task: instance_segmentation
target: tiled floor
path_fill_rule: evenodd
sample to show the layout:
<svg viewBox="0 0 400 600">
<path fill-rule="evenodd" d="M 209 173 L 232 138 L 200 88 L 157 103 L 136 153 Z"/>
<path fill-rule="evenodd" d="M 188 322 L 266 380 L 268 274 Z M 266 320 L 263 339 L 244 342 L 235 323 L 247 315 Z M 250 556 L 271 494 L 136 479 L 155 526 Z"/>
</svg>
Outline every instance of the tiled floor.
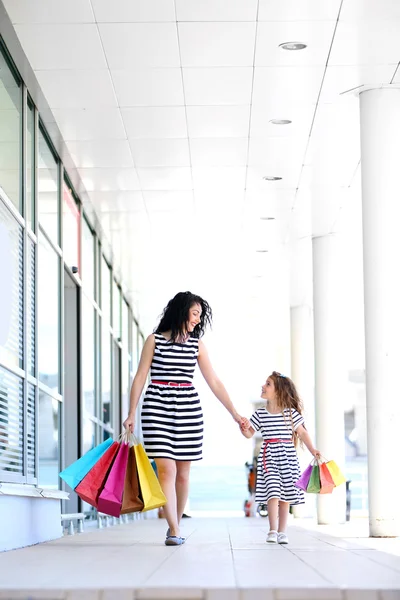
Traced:
<svg viewBox="0 0 400 600">
<path fill-rule="evenodd" d="M 400 541 L 391 539 L 368 539 L 363 524 L 359 530 L 355 524 L 333 528 L 316 527 L 305 521 L 295 521 L 289 531 L 291 543 L 287 546 L 267 545 L 265 541 L 268 520 L 239 518 L 235 519 L 190 519 L 184 521 L 183 534 L 187 536 L 187 543 L 180 547 L 166 547 L 163 542 L 166 526 L 163 520 L 144 520 L 100 530 L 93 530 L 37 546 L 0 554 L 0 598 L 95 600 L 234 600 L 400 600 Z"/>
</svg>

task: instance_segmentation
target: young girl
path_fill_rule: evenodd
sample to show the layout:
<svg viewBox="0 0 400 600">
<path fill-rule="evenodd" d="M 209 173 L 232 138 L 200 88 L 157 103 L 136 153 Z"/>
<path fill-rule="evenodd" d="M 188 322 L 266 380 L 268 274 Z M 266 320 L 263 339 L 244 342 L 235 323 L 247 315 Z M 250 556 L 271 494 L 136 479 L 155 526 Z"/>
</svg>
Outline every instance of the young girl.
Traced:
<svg viewBox="0 0 400 600">
<path fill-rule="evenodd" d="M 294 485 L 300 477 L 301 473 L 295 446 L 299 438 L 315 458 L 320 458 L 320 452 L 314 448 L 310 437 L 304 426 L 304 419 L 302 415 L 302 406 L 294 384 L 288 377 L 274 371 L 268 378 L 262 388 L 261 397 L 267 401 L 266 407 L 256 410 L 250 419 L 250 426 L 244 421 L 240 425 L 241 432 L 246 438 L 251 438 L 256 431 L 260 431 L 264 441 L 261 448 L 257 463 L 256 503 L 267 503 L 270 528 L 266 541 L 270 543 L 288 544 L 288 538 L 286 534 L 289 506 L 304 503 L 304 492 Z"/>
</svg>

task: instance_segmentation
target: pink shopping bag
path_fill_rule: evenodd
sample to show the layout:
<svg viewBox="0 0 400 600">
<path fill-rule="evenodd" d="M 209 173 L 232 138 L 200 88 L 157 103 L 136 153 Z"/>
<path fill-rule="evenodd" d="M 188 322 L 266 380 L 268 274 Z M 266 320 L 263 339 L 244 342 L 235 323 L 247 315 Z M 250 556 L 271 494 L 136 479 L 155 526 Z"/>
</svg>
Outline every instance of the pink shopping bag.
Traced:
<svg viewBox="0 0 400 600">
<path fill-rule="evenodd" d="M 300 478 L 295 484 L 296 486 L 305 491 L 307 491 L 307 489 L 310 479 L 313 467 L 313 464 L 310 464 L 302 474 Z"/>
<path fill-rule="evenodd" d="M 98 499 L 97 510 L 114 517 L 119 517 L 121 513 L 122 502 L 129 452 L 129 444 L 125 443 L 121 443 L 118 452 L 106 481 L 103 489 Z"/>
</svg>

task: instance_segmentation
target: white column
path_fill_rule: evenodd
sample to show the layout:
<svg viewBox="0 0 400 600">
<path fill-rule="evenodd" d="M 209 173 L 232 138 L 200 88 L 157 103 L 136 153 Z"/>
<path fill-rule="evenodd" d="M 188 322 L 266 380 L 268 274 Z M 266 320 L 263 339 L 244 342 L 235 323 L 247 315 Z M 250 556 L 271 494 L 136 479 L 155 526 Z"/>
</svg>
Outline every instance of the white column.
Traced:
<svg viewBox="0 0 400 600">
<path fill-rule="evenodd" d="M 333 459 L 344 470 L 345 451 L 344 442 L 344 424 L 343 395 L 346 388 L 346 373 L 343 361 L 343 347 L 346 343 L 345 334 L 342 327 L 343 317 L 342 303 L 345 292 L 341 284 L 340 243 L 337 235 L 331 234 L 313 239 L 313 270 L 315 381 L 316 433 L 316 447 L 329 459 Z M 345 485 L 341 484 L 331 495 L 319 495 L 317 504 L 318 520 L 319 524 L 328 524 L 345 522 Z"/>
<path fill-rule="evenodd" d="M 399 230 L 400 176 L 400 89 L 383 88 L 363 92 L 360 96 L 361 120 L 361 142 L 364 272 L 365 327 L 366 347 L 367 438 L 368 450 L 369 504 L 370 536 L 395 536 L 400 534 L 399 501 L 400 488 L 397 461 L 400 432 L 400 406 L 398 376 L 400 361 L 400 234 Z"/>
<path fill-rule="evenodd" d="M 295 384 L 301 398 L 304 404 L 304 412 L 305 424 L 312 440 L 315 440 L 315 416 L 314 393 L 314 352 L 313 329 L 313 312 L 311 307 L 307 305 L 291 307 L 291 377 Z M 309 494 L 305 496 L 306 502 L 305 506 L 293 507 L 293 513 L 295 517 L 313 517 L 315 514 L 315 496 Z M 302 471 L 306 468 L 312 458 L 307 449 L 302 450 L 298 450 L 300 463 Z"/>
</svg>

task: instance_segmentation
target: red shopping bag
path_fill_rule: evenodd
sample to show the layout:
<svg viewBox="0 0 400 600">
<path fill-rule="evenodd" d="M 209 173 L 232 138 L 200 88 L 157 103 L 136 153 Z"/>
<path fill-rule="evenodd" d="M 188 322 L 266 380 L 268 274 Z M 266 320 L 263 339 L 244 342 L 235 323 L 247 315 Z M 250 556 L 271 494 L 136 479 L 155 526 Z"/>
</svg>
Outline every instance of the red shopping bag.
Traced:
<svg viewBox="0 0 400 600">
<path fill-rule="evenodd" d="M 125 479 L 127 467 L 129 451 L 129 444 L 124 442 L 120 444 L 119 450 L 106 480 L 104 487 L 99 496 L 97 506 L 98 511 L 116 517 L 120 517 L 122 503 Z"/>
<path fill-rule="evenodd" d="M 332 493 L 333 489 L 335 488 L 335 484 L 332 477 L 330 472 L 325 462 L 324 462 L 319 465 L 320 482 L 321 484 L 320 494 L 327 494 Z"/>
<path fill-rule="evenodd" d="M 102 490 L 109 473 L 112 465 L 120 446 L 117 441 L 112 443 L 112 444 L 99 460 L 92 468 L 75 489 L 80 498 L 92 506 L 97 508 L 97 504 L 98 498 Z"/>
</svg>

